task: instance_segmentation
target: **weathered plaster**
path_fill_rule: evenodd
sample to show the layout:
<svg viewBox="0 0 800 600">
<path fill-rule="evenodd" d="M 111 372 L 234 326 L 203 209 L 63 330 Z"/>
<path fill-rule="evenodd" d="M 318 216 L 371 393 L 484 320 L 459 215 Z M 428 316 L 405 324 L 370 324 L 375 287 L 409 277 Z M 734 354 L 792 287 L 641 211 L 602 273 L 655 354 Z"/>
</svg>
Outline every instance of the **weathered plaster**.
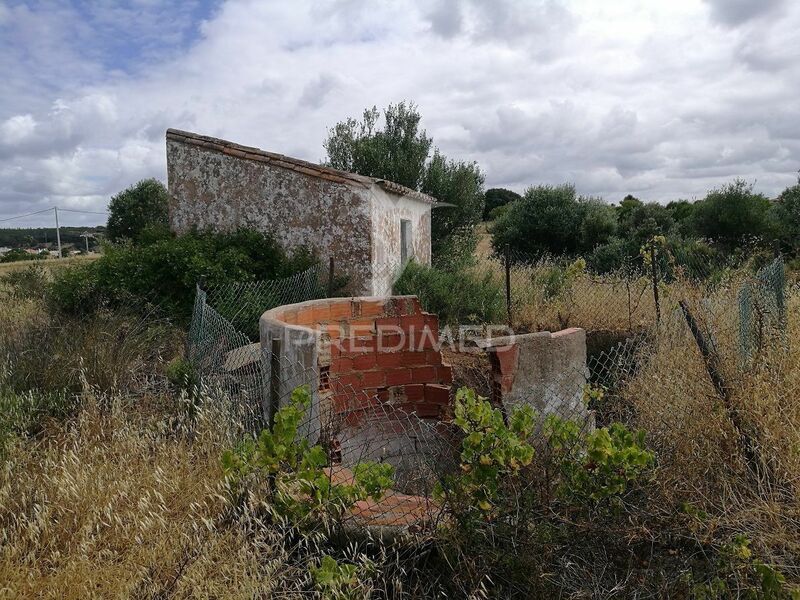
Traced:
<svg viewBox="0 0 800 600">
<path fill-rule="evenodd" d="M 232 231 L 241 227 L 252 227 L 274 235 L 277 241 L 290 252 L 301 247 L 312 249 L 324 261 L 333 255 L 337 274 L 349 276 L 348 292 L 355 294 L 388 295 L 401 266 L 400 219 L 412 222 L 413 258 L 423 264 L 430 264 L 430 232 L 431 198 L 390 183 L 333 170 L 224 141 L 172 130 L 167 135 L 167 161 L 170 201 L 170 226 L 178 235 L 193 229 L 223 231 Z"/>
<path fill-rule="evenodd" d="M 430 265 L 431 259 L 431 204 L 408 197 L 402 197 L 387 193 L 375 185 L 371 190 L 372 196 L 371 201 L 372 241 L 372 271 L 373 275 L 372 288 L 374 295 L 391 295 L 391 287 L 401 268 L 401 219 L 409 220 L 412 225 L 413 259 L 418 263 Z"/>
<path fill-rule="evenodd" d="M 554 333 L 539 332 L 493 339 L 490 345 L 484 346 L 489 355 L 493 377 L 493 401 L 509 410 L 518 405 L 529 405 L 542 415 L 554 413 L 566 418 L 593 423 L 592 417 L 583 402 L 583 392 L 589 375 L 586 360 L 586 335 L 584 329 L 571 328 Z"/>
<path fill-rule="evenodd" d="M 167 139 L 168 184 L 171 197 L 170 212 L 170 226 L 177 233 L 184 233 L 194 228 L 228 231 L 247 226 L 272 234 L 281 245 L 290 252 L 301 247 L 312 249 L 324 260 L 333 254 L 337 271 L 349 275 L 351 289 L 358 292 L 366 289 L 369 284 L 371 252 L 370 191 L 366 188 L 361 190 L 349 185 L 308 176 L 303 173 L 263 163 L 226 155 L 216 151 Z"/>
</svg>

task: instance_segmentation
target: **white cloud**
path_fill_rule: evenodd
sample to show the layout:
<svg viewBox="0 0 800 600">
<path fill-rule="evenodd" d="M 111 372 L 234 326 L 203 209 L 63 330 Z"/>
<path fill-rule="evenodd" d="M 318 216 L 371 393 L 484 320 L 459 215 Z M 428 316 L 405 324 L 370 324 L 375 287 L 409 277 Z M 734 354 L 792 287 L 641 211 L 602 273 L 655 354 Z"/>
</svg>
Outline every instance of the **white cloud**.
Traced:
<svg viewBox="0 0 800 600">
<path fill-rule="evenodd" d="M 758 189 L 772 195 L 793 182 L 800 158 L 800 126 L 795 109 L 800 87 L 800 4 L 774 1 L 755 11 L 749 3 L 691 0 L 662 3 L 534 0 L 488 3 L 471 0 L 400 0 L 394 3 L 369 3 L 356 0 L 286 3 L 230 0 L 198 19 L 185 9 L 170 14 L 168 2 L 153 1 L 140 6 L 103 3 L 86 20 L 67 3 L 45 10 L 20 4 L 0 9 L 0 77 L 8 89 L 0 98 L 0 216 L 24 212 L 53 203 L 102 209 L 111 194 L 147 175 L 165 179 L 164 129 L 176 126 L 311 160 L 321 160 L 327 127 L 370 106 L 410 99 L 419 105 L 426 128 L 446 155 L 479 162 L 487 173 L 487 185 L 507 185 L 519 190 L 534 183 L 574 181 L 581 192 L 617 200 L 629 192 L 653 201 L 702 196 L 706 190 L 738 175 L 756 181 Z M 121 17 L 134 23 L 128 35 L 115 24 Z M 170 35 L 166 24 L 180 19 L 180 34 Z"/>
</svg>

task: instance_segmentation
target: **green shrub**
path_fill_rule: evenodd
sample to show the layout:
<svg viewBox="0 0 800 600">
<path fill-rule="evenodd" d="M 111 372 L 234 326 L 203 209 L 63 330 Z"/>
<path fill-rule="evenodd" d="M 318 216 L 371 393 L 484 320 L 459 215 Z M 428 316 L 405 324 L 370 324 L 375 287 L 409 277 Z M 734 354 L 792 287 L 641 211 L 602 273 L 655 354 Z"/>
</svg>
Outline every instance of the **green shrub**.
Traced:
<svg viewBox="0 0 800 600">
<path fill-rule="evenodd" d="M 493 513 L 502 502 L 499 498 L 503 484 L 510 478 L 519 476 L 522 468 L 530 464 L 534 455 L 534 448 L 527 442 L 534 429 L 535 422 L 533 410 L 527 406 L 513 410 L 507 425 L 503 414 L 469 388 L 461 388 L 456 392 L 454 424 L 464 432 L 460 457 L 460 474 L 446 479 L 445 484 L 437 487 L 437 495 L 460 505 L 461 519 L 482 519 Z"/>
<path fill-rule="evenodd" d="M 544 434 L 549 448 L 555 456 L 561 479 L 557 488 L 558 494 L 572 504 L 595 507 L 602 502 L 621 497 L 633 487 L 641 477 L 654 463 L 654 455 L 644 449 L 644 431 L 631 432 L 622 423 L 614 423 L 607 428 L 599 428 L 585 435 L 577 423 L 551 414 L 544 421 Z"/>
<path fill-rule="evenodd" d="M 441 323 L 456 324 L 485 323 L 498 322 L 502 320 L 504 307 L 502 287 L 494 278 L 491 273 L 481 275 L 466 269 L 458 271 L 446 271 L 409 261 L 394 286 L 394 293 L 416 295 L 425 310 L 438 315 Z"/>
<path fill-rule="evenodd" d="M 234 449 L 226 451 L 222 457 L 222 465 L 232 493 L 241 503 L 246 493 L 247 484 L 255 479 L 255 486 L 267 483 L 266 505 L 277 517 L 286 519 L 294 526 L 301 528 L 341 517 L 355 502 L 369 498 L 379 500 L 393 482 L 393 468 L 387 463 L 360 462 L 353 471 L 354 477 L 352 484 L 333 483 L 326 453 L 320 445 L 311 446 L 308 441 L 298 436 L 298 429 L 310 406 L 311 396 L 307 386 L 301 386 L 292 391 L 290 403 L 277 411 L 272 429 L 264 429 L 256 440 L 248 439 Z"/>
<path fill-rule="evenodd" d="M 30 254 L 24 250 L 19 248 L 15 248 L 0 256 L 0 263 L 5 263 L 21 261 L 37 260 L 43 258 L 39 255 L 35 254 Z"/>
<path fill-rule="evenodd" d="M 82 315 L 94 312 L 108 300 L 107 290 L 102 289 L 99 284 L 97 267 L 92 263 L 87 263 L 60 269 L 54 273 L 53 279 L 47 287 L 46 296 L 49 306 L 52 310 L 74 315 Z"/>
<path fill-rule="evenodd" d="M 232 233 L 221 234 L 193 232 L 179 237 L 160 237 L 148 245 L 123 244 L 107 247 L 102 258 L 89 264 L 62 270 L 57 273 L 49 294 L 51 305 L 67 313 L 76 314 L 91 312 L 104 305 L 119 306 L 134 306 L 148 303 L 156 306 L 165 314 L 181 322 L 189 321 L 195 294 L 195 285 L 203 280 L 207 286 L 284 277 L 309 267 L 315 261 L 311 255 L 301 250 L 290 259 L 279 245 L 268 235 L 256 231 L 243 229 Z"/>
<path fill-rule="evenodd" d="M 191 391 L 199 385 L 199 377 L 193 365 L 186 359 L 182 357 L 177 357 L 167 364 L 165 371 L 168 381 L 178 389 Z"/>
<path fill-rule="evenodd" d="M 359 565 L 339 562 L 330 555 L 324 555 L 321 560 L 319 566 L 310 568 L 310 574 L 315 587 L 325 600 L 353 600 L 367 597 L 365 589 L 359 578 L 360 572 L 364 568 Z"/>
</svg>

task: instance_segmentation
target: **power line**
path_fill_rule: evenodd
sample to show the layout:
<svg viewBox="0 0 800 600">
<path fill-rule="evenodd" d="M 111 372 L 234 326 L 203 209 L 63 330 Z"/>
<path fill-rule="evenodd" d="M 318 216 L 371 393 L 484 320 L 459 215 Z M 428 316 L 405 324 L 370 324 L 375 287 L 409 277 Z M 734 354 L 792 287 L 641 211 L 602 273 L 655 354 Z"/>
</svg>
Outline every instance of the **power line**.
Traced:
<svg viewBox="0 0 800 600">
<path fill-rule="evenodd" d="M 50 208 L 44 209 L 26 214 L 0 219 L 0 223 L 19 219 L 45 213 L 52 211 L 55 219 L 55 226 L 58 251 L 58 257 L 62 259 L 62 247 L 60 233 L 60 229 L 58 213 L 59 208 L 56 206 Z M 73 213 L 107 215 L 107 212 L 88 211 L 76 209 L 62 209 L 60 210 Z M 88 252 L 88 236 L 86 240 Z"/>
<path fill-rule="evenodd" d="M 40 214 L 41 214 L 55 210 L 56 208 L 60 211 L 65 212 L 78 213 L 85 214 L 106 215 L 110 214 L 106 211 L 90 211 L 57 207 L 51 207 L 41 210 L 29 213 L 0 219 L 0 222 L 6 222 Z"/>
<path fill-rule="evenodd" d="M 52 207 L 38 211 L 25 214 L 11 217 L 0 219 L 0 222 L 5 222 L 18 219 L 24 218 L 26 217 L 40 214 L 54 210 Z"/>
<path fill-rule="evenodd" d="M 59 208 L 58 211 L 69 212 L 87 214 L 107 215 L 110 214 L 106 211 L 99 212 L 97 211 L 90 211 L 73 209 Z"/>
</svg>

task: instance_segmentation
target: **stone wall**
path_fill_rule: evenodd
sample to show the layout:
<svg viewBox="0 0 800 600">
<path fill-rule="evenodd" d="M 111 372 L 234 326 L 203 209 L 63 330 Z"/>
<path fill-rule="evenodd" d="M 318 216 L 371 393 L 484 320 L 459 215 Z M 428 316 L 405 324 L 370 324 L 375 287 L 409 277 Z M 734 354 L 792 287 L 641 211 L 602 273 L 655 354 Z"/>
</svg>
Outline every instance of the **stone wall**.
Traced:
<svg viewBox="0 0 800 600">
<path fill-rule="evenodd" d="M 324 259 L 332 255 L 336 258 L 337 272 L 351 276 L 350 289 L 357 294 L 370 289 L 372 250 L 371 192 L 369 181 L 359 185 L 358 181 L 336 180 L 304 172 L 302 167 L 290 168 L 278 166 L 255 152 L 249 160 L 239 146 L 218 141 L 208 143 L 170 131 L 167 138 L 167 162 L 171 229 L 180 235 L 194 228 L 229 232 L 246 225 L 273 234 L 281 245 L 290 251 L 302 246 L 315 250 Z"/>
</svg>

